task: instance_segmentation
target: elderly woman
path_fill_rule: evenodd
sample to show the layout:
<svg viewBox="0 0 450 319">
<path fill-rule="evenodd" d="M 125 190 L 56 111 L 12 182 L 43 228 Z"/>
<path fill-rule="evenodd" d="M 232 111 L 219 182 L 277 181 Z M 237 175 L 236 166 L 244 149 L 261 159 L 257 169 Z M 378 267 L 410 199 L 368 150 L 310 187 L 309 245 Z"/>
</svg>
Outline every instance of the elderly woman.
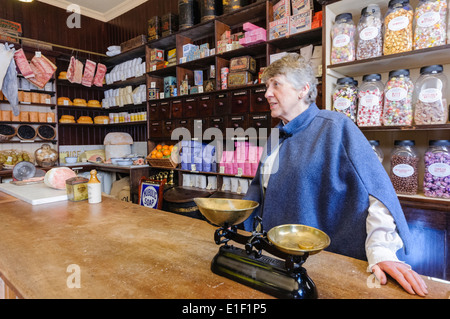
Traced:
<svg viewBox="0 0 450 319">
<path fill-rule="evenodd" d="M 253 180 L 245 198 L 261 203 L 260 207 L 254 211 L 253 216 L 259 216 L 266 230 L 278 225 L 291 223 L 308 225 L 320 229 L 328 234 L 331 239 L 330 251 L 368 261 L 368 271 L 372 271 L 382 284 L 386 283 L 386 273 L 399 282 L 409 293 L 424 296 L 428 290 L 422 278 L 407 265 L 399 261 L 396 254 L 403 246 L 406 252 L 409 246 L 409 230 L 401 207 L 388 175 L 370 146 L 366 138 L 351 120 L 341 113 L 319 109 L 314 102 L 317 95 L 317 81 L 310 65 L 299 54 L 291 53 L 273 63 L 265 69 L 262 78 L 267 88 L 265 96 L 270 104 L 271 116 L 281 120 L 277 127 L 279 131 L 280 140 L 272 144 L 273 138 L 269 138 L 266 148 L 267 155 L 262 156 L 258 172 Z M 252 230 L 254 219 L 250 218 L 243 224 L 247 230 Z"/>
</svg>

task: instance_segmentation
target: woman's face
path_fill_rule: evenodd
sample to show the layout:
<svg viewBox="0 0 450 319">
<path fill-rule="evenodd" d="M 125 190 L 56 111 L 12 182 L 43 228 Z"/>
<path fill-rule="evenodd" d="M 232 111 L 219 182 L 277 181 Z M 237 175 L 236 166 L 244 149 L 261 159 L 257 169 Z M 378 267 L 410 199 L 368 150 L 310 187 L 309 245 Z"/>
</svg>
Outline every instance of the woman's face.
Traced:
<svg viewBox="0 0 450 319">
<path fill-rule="evenodd" d="M 287 80 L 286 75 L 277 75 L 266 81 L 266 91 L 265 96 L 270 106 L 271 116 L 275 118 L 279 118 L 286 123 L 293 119 L 302 112 L 302 105 L 301 100 L 299 97 L 301 93 L 292 86 Z"/>
</svg>

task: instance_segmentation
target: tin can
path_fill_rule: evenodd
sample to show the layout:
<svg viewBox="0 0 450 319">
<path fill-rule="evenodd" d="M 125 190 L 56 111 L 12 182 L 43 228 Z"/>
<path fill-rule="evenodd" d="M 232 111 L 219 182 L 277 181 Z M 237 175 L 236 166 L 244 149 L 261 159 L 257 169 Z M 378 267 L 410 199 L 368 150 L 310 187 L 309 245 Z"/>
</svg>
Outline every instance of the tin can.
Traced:
<svg viewBox="0 0 450 319">
<path fill-rule="evenodd" d="M 222 1 L 220 0 L 199 0 L 201 17 L 201 22 L 204 22 L 213 19 L 217 16 L 221 14 Z"/>
<path fill-rule="evenodd" d="M 247 5 L 247 0 L 222 0 L 223 6 L 223 12 L 224 14 L 232 12 L 236 10 L 240 9 L 246 5 Z"/>
<path fill-rule="evenodd" d="M 192 27 L 195 23 L 196 18 L 195 14 L 198 10 L 197 9 L 197 2 L 193 0 L 179 0 L 178 2 L 179 14 L 179 29 L 181 30 L 186 29 Z"/>
<path fill-rule="evenodd" d="M 87 186 L 88 180 L 89 179 L 78 176 L 66 180 L 66 188 L 68 199 L 68 200 L 73 201 L 80 201 L 88 199 L 88 190 Z"/>
<path fill-rule="evenodd" d="M 225 67 L 221 68 L 221 89 L 227 89 L 228 87 L 228 79 L 229 69 L 228 67 Z"/>
</svg>

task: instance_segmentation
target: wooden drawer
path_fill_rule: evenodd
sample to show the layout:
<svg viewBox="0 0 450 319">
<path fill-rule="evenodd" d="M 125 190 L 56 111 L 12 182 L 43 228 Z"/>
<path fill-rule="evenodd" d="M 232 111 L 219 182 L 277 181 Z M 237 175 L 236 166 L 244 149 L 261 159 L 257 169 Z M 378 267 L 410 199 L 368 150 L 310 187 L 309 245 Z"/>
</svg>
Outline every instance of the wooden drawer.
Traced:
<svg viewBox="0 0 450 319">
<path fill-rule="evenodd" d="M 228 118 L 228 123 L 229 127 L 235 129 L 239 128 L 243 128 L 245 131 L 248 127 L 248 118 L 247 114 L 243 115 L 230 115 Z"/>
<path fill-rule="evenodd" d="M 164 138 L 170 138 L 173 130 L 174 130 L 176 126 L 174 125 L 176 124 L 175 121 L 171 120 L 167 121 L 164 121 L 163 124 L 162 130 L 162 134 Z"/>
<path fill-rule="evenodd" d="M 270 128 L 271 126 L 271 118 L 270 113 L 261 113 L 257 114 L 250 114 L 249 117 L 249 122 L 248 127 L 252 127 L 256 129 L 263 128 Z"/>
<path fill-rule="evenodd" d="M 149 112 L 148 117 L 149 115 L 149 120 L 153 121 L 154 120 L 160 120 L 159 109 L 158 103 L 150 103 L 149 108 Z"/>
<path fill-rule="evenodd" d="M 215 96 L 214 107 L 214 113 L 212 113 L 216 116 L 222 116 L 230 114 L 230 106 L 229 93 L 220 93 L 222 94 L 218 94 Z"/>
<path fill-rule="evenodd" d="M 192 137 L 197 137 L 201 138 L 203 136 L 203 132 L 205 131 L 207 124 L 206 125 L 207 120 L 203 118 L 196 118 L 192 120 L 192 125 L 193 129 L 192 133 L 191 131 Z"/>
<path fill-rule="evenodd" d="M 192 119 L 179 119 L 181 120 L 177 120 L 175 129 L 176 128 L 185 128 L 189 130 L 189 134 L 191 135 L 189 138 L 193 137 L 192 136 L 193 130 Z M 187 136 L 184 137 L 187 138 Z"/>
<path fill-rule="evenodd" d="M 217 128 L 221 130 L 224 135 L 226 131 L 227 125 L 226 117 L 211 117 L 208 122 L 208 126 L 212 128 Z"/>
<path fill-rule="evenodd" d="M 266 112 L 270 111 L 270 107 L 268 102 L 264 95 L 265 95 L 266 90 L 265 86 L 261 88 L 256 88 L 252 90 L 251 97 L 250 112 Z"/>
<path fill-rule="evenodd" d="M 240 90 L 238 91 L 232 92 L 231 103 L 231 114 L 238 114 L 247 113 L 249 110 L 249 91 L 247 90 Z"/>
<path fill-rule="evenodd" d="M 183 102 L 182 113 L 182 117 L 185 118 L 190 118 L 198 116 L 197 111 L 198 102 L 197 98 L 193 98 L 192 97 L 188 98 L 185 98 Z"/>
<path fill-rule="evenodd" d="M 170 119 L 172 118 L 171 114 L 170 103 L 166 101 L 167 102 L 161 102 L 159 105 L 159 118 L 163 120 Z"/>
<path fill-rule="evenodd" d="M 172 119 L 182 118 L 183 116 L 183 101 L 180 99 L 175 100 L 171 101 L 171 111 Z"/>
<path fill-rule="evenodd" d="M 208 96 L 204 96 L 200 97 L 198 101 L 197 114 L 198 117 L 208 117 L 213 115 L 213 96 L 211 95 L 206 95 Z"/>
<path fill-rule="evenodd" d="M 150 133 L 149 139 L 162 137 L 162 125 L 163 121 L 150 121 L 149 124 L 149 131 L 150 129 L 149 135 Z"/>
</svg>

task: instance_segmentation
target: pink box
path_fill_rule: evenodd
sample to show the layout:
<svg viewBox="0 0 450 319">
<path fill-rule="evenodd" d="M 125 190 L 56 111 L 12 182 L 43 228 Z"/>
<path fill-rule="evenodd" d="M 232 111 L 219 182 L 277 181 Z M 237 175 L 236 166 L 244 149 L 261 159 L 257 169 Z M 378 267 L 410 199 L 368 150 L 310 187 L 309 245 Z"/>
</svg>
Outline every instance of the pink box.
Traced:
<svg viewBox="0 0 450 319">
<path fill-rule="evenodd" d="M 243 175 L 248 176 L 254 176 L 254 174 L 252 174 L 252 172 L 251 163 L 247 161 L 244 164 L 244 171 Z"/>
<path fill-rule="evenodd" d="M 246 31 L 251 31 L 259 28 L 261 28 L 251 23 L 247 22 L 243 24 L 243 30 Z"/>
</svg>

